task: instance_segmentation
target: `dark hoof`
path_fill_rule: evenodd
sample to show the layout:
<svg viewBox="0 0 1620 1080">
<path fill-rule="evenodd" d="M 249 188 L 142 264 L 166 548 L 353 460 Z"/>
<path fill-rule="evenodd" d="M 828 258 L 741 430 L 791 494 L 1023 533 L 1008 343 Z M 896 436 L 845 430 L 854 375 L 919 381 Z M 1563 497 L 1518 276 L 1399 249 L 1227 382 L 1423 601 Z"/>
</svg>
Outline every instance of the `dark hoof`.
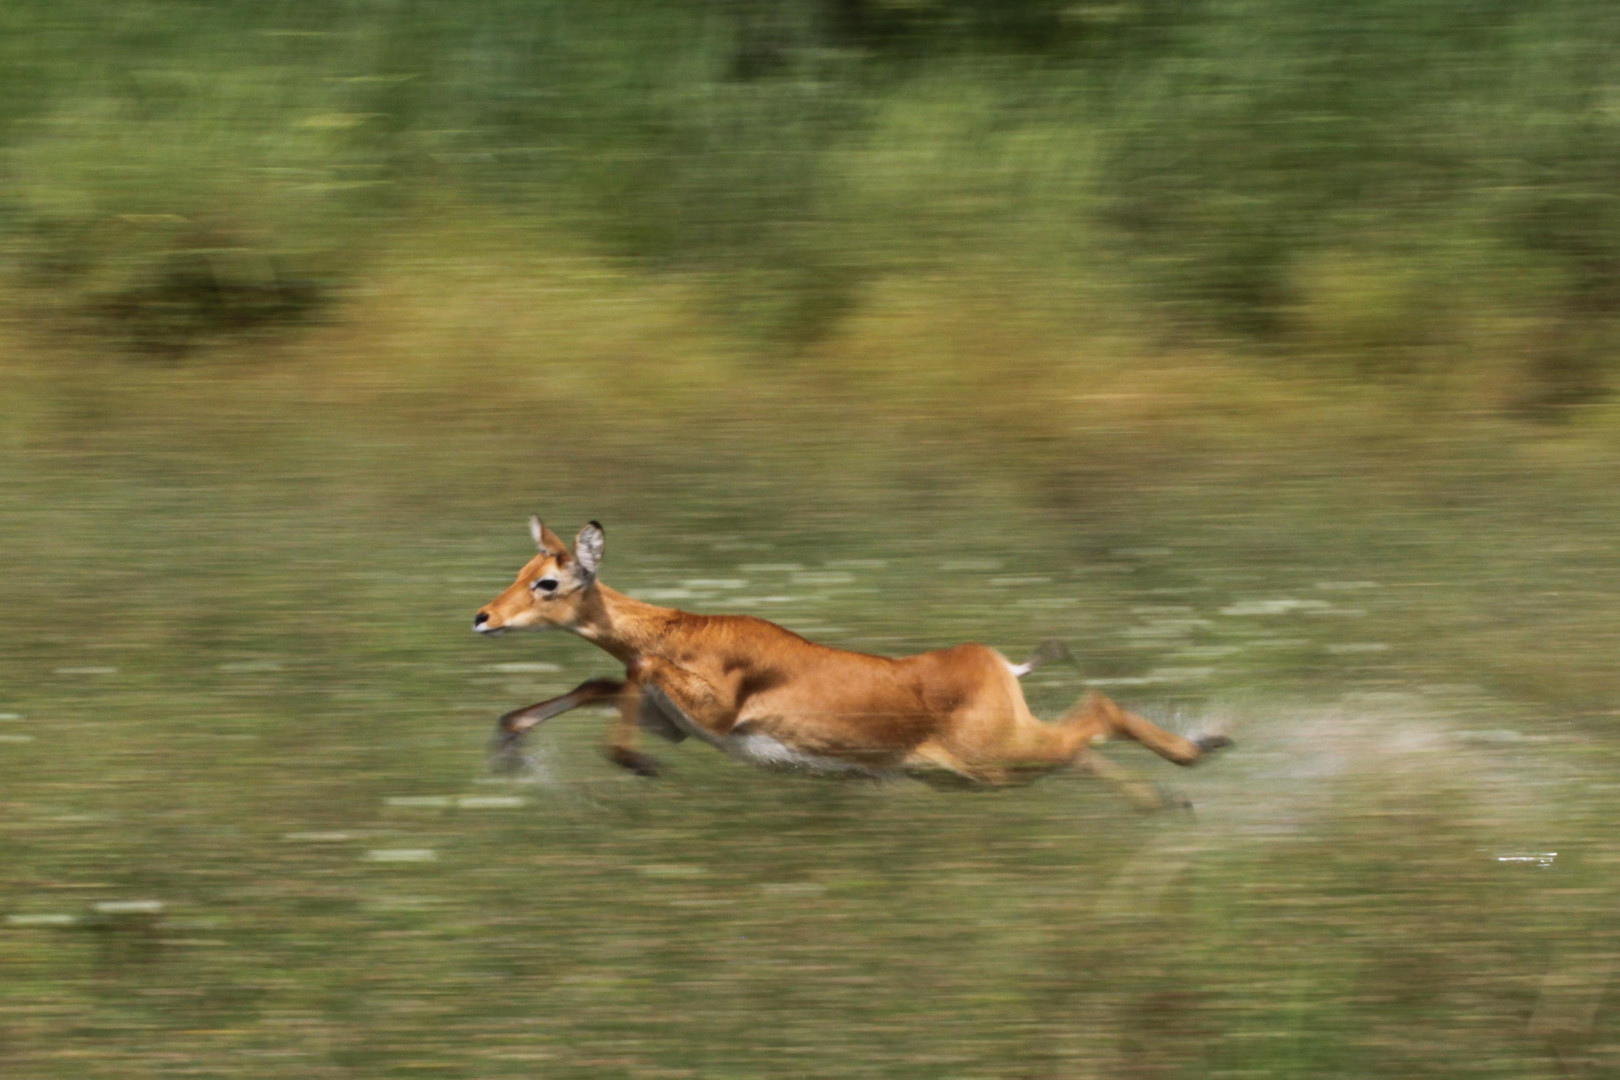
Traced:
<svg viewBox="0 0 1620 1080">
<path fill-rule="evenodd" d="M 1193 741 L 1202 754 L 1207 754 L 1234 745 L 1231 739 L 1223 735 L 1208 735 Z"/>
<path fill-rule="evenodd" d="M 488 752 L 488 769 L 496 775 L 511 775 L 523 772 L 528 759 L 520 752 L 520 736 L 499 728 L 490 742 Z"/>
<path fill-rule="evenodd" d="M 621 767 L 639 776 L 652 778 L 659 776 L 660 768 L 656 759 L 633 750 L 620 747 L 610 747 L 608 754 L 610 760 Z"/>
</svg>

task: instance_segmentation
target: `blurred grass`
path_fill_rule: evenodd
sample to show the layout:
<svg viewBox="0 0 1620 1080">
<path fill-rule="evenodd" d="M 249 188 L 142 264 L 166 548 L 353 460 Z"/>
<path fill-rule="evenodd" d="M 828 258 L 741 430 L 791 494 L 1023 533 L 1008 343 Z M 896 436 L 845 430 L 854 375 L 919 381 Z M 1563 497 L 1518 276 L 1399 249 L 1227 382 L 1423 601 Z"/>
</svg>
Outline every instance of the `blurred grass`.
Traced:
<svg viewBox="0 0 1620 1080">
<path fill-rule="evenodd" d="M 994 272 L 889 282 L 792 364 L 769 367 L 753 344 L 715 327 L 696 288 L 461 209 L 392 242 L 335 317 L 300 331 L 223 339 L 179 366 L 131 363 L 101 341 L 8 324 L 0 486 L 1 605 L 14 614 L 0 649 L 5 871 L 0 890 L 0 1065 L 23 1076 L 318 1075 L 964 1075 L 1598 1075 L 1612 1062 L 1614 617 L 1612 416 L 1594 405 L 1549 428 L 1431 394 L 1282 371 L 1207 348 L 1197 359 L 1116 333 L 1105 352 Z M 489 784 L 481 756 L 492 715 L 606 670 L 578 641 L 474 641 L 466 620 L 524 558 L 523 515 L 537 509 L 565 530 L 591 515 L 608 524 L 610 582 L 702 610 L 754 611 L 843 646 L 898 653 L 973 638 L 1017 652 L 1052 634 L 1072 642 L 1082 667 L 1034 676 L 1030 699 L 1052 716 L 1092 682 L 1174 726 L 1231 730 L 1239 749 L 1178 782 L 1199 816 L 1137 819 L 1104 788 L 1075 780 L 980 796 L 769 776 L 689 746 L 659 750 L 670 775 L 650 786 L 617 774 L 596 753 L 601 719 L 577 715 L 534 736 L 540 771 L 529 783 Z M 1107 752 L 1159 780 L 1171 771 L 1126 747 Z"/>
<path fill-rule="evenodd" d="M 354 409 L 267 407 L 259 392 L 215 433 L 193 424 L 229 414 L 217 401 L 163 420 L 145 403 L 70 442 L 38 443 L 4 485 L 5 603 L 28 627 L 6 632 L 4 704 L 33 743 L 4 743 L 8 916 L 67 915 L 79 924 L 4 926 L 0 1053 L 19 1075 L 281 1075 L 289 1065 L 329 1075 L 772 1075 L 800 1070 L 835 1076 L 1144 1073 L 1559 1075 L 1537 1028 L 1544 976 L 1572 978 L 1574 1047 L 1612 1045 L 1612 1017 L 1581 1027 L 1580 999 L 1605 992 L 1587 958 L 1612 932 L 1611 746 L 1584 734 L 1538 690 L 1515 701 L 1477 662 L 1525 655 L 1457 633 L 1580 557 L 1529 558 L 1559 522 L 1535 519 L 1457 554 L 1476 514 L 1360 484 L 1141 486 L 1108 518 L 1029 507 L 1004 487 L 913 505 L 891 488 L 891 513 L 873 521 L 845 470 L 765 485 L 748 464 L 578 460 L 555 435 L 456 436 L 342 422 Z M 687 601 L 710 610 L 780 591 L 800 598 L 769 612 L 828 641 L 898 651 L 970 634 L 1013 648 L 1055 630 L 1081 645 L 1087 675 L 1135 677 L 1176 665 L 1183 675 L 1114 692 L 1160 715 L 1170 706 L 1232 725 L 1240 750 L 1186 779 L 1200 817 L 1135 820 L 1101 787 L 1062 781 L 981 797 L 758 775 L 691 747 L 663 749 L 670 777 L 651 787 L 614 775 L 594 752 L 599 720 L 578 716 L 535 737 L 548 783 L 485 785 L 480 752 L 491 713 L 603 668 L 584 647 L 555 639 L 494 648 L 465 634 L 466 613 L 503 581 L 525 540 L 514 510 L 543 490 L 561 522 L 587 504 L 610 521 L 613 581 L 634 591 L 737 576 L 751 585 Z M 1364 613 L 1222 614 L 1246 599 L 1285 596 Z M 1031 690 L 1049 715 L 1081 689 L 1073 675 L 1057 673 Z M 106 900 L 162 900 L 149 921 L 94 913 Z M 1553 870 L 1499 862 L 1499 854 L 1558 850 Z M 434 851 L 428 863 L 368 860 L 377 851 Z M 540 657 L 557 673 L 500 671 L 498 664 Z M 511 810 L 462 803 L 490 794 L 527 800 Z M 1579 633 L 1555 637 L 1567 671 Z M 1527 603 L 1518 616 L 1546 628 L 1546 609 Z M 1371 640 L 1387 652 L 1331 652 Z"/>
<path fill-rule="evenodd" d="M 226 291 L 266 321 L 309 309 L 268 298 L 331 296 L 372 276 L 392 234 L 462 207 L 544 221 L 553 234 L 695 288 L 715 316 L 774 353 L 794 353 L 825 338 L 885 283 L 987 264 L 1077 321 L 1106 309 L 1111 325 L 1176 346 L 1216 341 L 1282 358 L 1289 369 L 1408 379 L 1460 373 L 1497 390 L 1501 408 L 1544 417 L 1603 396 L 1610 377 L 1616 229 L 1615 13 L 1601 3 L 1423 5 L 1394 0 L 1328 11 L 1308 0 L 1112 5 L 745 1 L 725 4 L 484 3 L 130 5 L 109 18 L 99 4 L 10 4 L 0 164 L 7 181 L 0 233 L 28 309 L 110 312 L 151 352 L 186 351 L 230 322 L 195 293 Z"/>
</svg>

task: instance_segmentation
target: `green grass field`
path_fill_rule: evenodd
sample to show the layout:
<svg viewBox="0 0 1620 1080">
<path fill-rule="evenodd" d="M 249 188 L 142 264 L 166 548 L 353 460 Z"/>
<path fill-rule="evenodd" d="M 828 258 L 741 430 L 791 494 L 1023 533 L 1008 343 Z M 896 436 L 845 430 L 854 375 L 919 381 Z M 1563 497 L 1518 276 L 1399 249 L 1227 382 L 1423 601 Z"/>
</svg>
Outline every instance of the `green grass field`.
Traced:
<svg viewBox="0 0 1620 1080">
<path fill-rule="evenodd" d="M 920 299 L 857 321 L 814 369 L 762 374 L 663 289 L 574 267 L 562 279 L 432 260 L 304 334 L 156 368 L 63 343 L 13 338 L 0 522 L 5 552 L 0 764 L 6 870 L 0 884 L 0 1063 L 14 1076 L 822 1076 L 1311 1075 L 1553 1076 L 1612 1067 L 1614 667 L 1613 454 L 1603 414 L 1550 431 L 1464 416 L 1348 384 L 1284 385 L 1233 361 L 1186 373 L 1094 363 L 1094 395 L 935 374 L 864 369 Z M 1104 786 L 1074 777 L 982 795 L 768 775 L 688 744 L 659 750 L 667 775 L 650 783 L 617 772 L 596 752 L 607 717 L 576 713 L 536 732 L 532 775 L 500 782 L 483 767 L 493 716 L 612 667 L 568 637 L 473 639 L 468 619 L 527 558 L 523 515 L 537 509 L 568 533 L 588 516 L 608 524 L 608 581 L 695 610 L 754 612 L 843 647 L 900 653 L 971 638 L 1018 653 L 1055 634 L 1081 658 L 1032 678 L 1031 701 L 1049 717 L 1093 684 L 1176 729 L 1228 730 L 1237 749 L 1189 774 L 1125 745 L 1109 755 L 1191 797 L 1197 813 L 1140 817 Z"/>
</svg>

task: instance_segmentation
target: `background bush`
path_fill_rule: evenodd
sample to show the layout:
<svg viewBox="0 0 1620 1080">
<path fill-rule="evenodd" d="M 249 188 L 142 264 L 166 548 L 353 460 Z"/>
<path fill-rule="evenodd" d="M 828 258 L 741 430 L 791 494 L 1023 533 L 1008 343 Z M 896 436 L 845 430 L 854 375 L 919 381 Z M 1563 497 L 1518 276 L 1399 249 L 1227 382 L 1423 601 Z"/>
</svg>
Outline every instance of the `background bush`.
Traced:
<svg viewBox="0 0 1620 1080">
<path fill-rule="evenodd" d="M 181 346 L 222 328 L 308 314 L 336 285 L 366 278 L 381 239 L 404 223 L 482 202 L 660 274 L 689 275 L 726 319 L 779 352 L 825 336 L 881 279 L 991 264 L 1053 294 L 1103 295 L 1119 317 L 1174 342 L 1227 342 L 1310 369 L 1403 375 L 1472 364 L 1510 368 L 1525 381 L 1519 404 L 1534 409 L 1592 399 L 1610 382 L 1620 237 L 1616 206 L 1620 173 L 1620 13 L 1604 3 L 1257 0 L 987 3 L 982 0 L 737 0 L 724 3 L 513 2 L 195 3 L 161 0 L 123 5 L 22 1 L 7 5 L 0 54 L 4 245 L 18 282 L 49 286 L 53 300 L 134 326 L 136 338 Z"/>
</svg>

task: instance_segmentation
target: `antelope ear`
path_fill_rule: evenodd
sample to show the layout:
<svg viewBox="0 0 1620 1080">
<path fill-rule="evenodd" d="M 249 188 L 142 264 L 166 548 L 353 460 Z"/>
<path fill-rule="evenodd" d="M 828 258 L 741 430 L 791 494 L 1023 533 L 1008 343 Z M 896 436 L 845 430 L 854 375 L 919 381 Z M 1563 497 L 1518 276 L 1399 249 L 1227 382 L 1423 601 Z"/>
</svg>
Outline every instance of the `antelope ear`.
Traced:
<svg viewBox="0 0 1620 1080">
<path fill-rule="evenodd" d="M 565 553 L 567 549 L 561 539 L 545 525 L 538 516 L 531 516 L 529 524 L 531 534 L 538 550 L 542 552 L 553 554 Z"/>
<path fill-rule="evenodd" d="M 601 563 L 604 551 L 605 534 L 601 524 L 593 520 L 581 529 L 576 538 L 575 545 L 575 556 L 583 576 L 588 579 L 594 578 Z"/>
</svg>

